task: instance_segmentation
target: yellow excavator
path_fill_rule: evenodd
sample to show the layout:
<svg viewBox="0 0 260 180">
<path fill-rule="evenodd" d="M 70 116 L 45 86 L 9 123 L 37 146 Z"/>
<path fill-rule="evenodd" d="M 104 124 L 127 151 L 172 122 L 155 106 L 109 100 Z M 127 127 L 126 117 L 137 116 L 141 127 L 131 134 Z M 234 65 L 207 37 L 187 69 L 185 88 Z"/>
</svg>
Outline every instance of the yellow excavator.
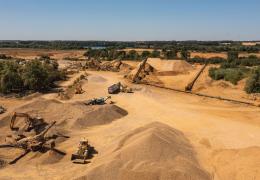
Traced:
<svg viewBox="0 0 260 180">
<path fill-rule="evenodd" d="M 27 132 L 34 128 L 35 127 L 39 125 L 45 124 L 44 123 L 44 121 L 42 117 L 32 117 L 26 113 L 22 113 L 14 112 L 14 113 L 11 118 L 10 127 L 11 130 L 13 131 L 18 130 L 22 130 Z M 16 120 L 19 117 L 24 118 L 25 122 L 24 126 L 20 127 L 22 128 L 16 127 L 15 128 Z"/>
</svg>

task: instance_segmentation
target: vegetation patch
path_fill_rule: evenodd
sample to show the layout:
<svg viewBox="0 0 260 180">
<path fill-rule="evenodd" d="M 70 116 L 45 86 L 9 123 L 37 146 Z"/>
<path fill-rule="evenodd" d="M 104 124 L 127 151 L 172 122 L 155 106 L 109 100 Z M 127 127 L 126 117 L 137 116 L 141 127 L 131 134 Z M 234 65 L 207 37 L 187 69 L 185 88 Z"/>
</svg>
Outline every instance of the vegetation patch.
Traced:
<svg viewBox="0 0 260 180">
<path fill-rule="evenodd" d="M 246 68 L 242 67 L 238 68 L 226 68 L 228 69 L 222 68 L 210 68 L 209 71 L 209 75 L 212 79 L 217 80 L 223 80 L 228 81 L 235 85 L 236 85 L 238 81 L 242 80 L 243 78 L 247 77 L 247 75 L 250 70 Z"/>
<path fill-rule="evenodd" d="M 260 67 L 257 67 L 257 68 L 253 70 L 253 71 L 250 75 L 246 83 L 245 90 L 246 92 L 250 94 L 251 93 L 260 93 Z"/>
<path fill-rule="evenodd" d="M 260 91 L 260 60 L 258 57 L 254 56 L 239 58 L 237 52 L 229 52 L 228 55 L 228 60 L 222 62 L 220 67 L 218 68 L 213 68 L 213 67 L 209 69 L 209 75 L 212 79 L 217 80 L 223 80 L 228 81 L 235 85 L 237 84 L 237 82 L 243 79 L 248 77 L 245 88 L 244 88 L 247 93 L 259 93 Z"/>
<path fill-rule="evenodd" d="M 8 94 L 9 93 L 19 93 L 30 90 L 31 91 L 44 91 L 48 90 L 52 87 L 54 87 L 54 82 L 58 80 L 63 80 L 66 74 L 58 70 L 58 65 L 56 61 L 52 61 L 48 59 L 44 60 L 19 61 L 10 60 L 8 61 L 0 61 L 0 93 Z"/>
</svg>

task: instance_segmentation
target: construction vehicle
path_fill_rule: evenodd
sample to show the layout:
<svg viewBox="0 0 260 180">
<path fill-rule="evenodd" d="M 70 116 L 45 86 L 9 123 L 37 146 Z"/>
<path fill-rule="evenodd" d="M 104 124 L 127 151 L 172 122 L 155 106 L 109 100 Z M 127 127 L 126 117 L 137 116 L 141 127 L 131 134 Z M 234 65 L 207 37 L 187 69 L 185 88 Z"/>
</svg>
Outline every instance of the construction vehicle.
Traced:
<svg viewBox="0 0 260 180">
<path fill-rule="evenodd" d="M 120 70 L 120 66 L 123 64 L 121 60 L 115 60 L 113 61 L 107 62 L 100 65 L 100 69 L 104 71 L 108 71 L 117 72 Z"/>
<path fill-rule="evenodd" d="M 3 114 L 6 110 L 3 106 L 0 106 L 0 114 Z"/>
<path fill-rule="evenodd" d="M 84 92 L 83 88 L 82 90 L 82 85 L 81 84 L 77 84 L 75 87 L 75 94 L 83 94 Z"/>
<path fill-rule="evenodd" d="M 45 152 L 49 150 L 52 150 L 60 154 L 64 155 L 67 154 L 59 150 L 55 149 L 55 142 L 53 137 L 47 137 L 45 136 L 48 131 L 55 125 L 56 121 L 55 121 L 50 124 L 40 133 L 34 136 L 24 137 L 26 136 L 19 135 L 17 139 L 13 139 L 13 141 L 6 144 L 0 145 L 0 148 L 17 148 L 22 149 L 25 151 L 23 153 L 13 160 L 9 162 L 9 164 L 13 164 L 17 162 L 19 160 L 26 155 L 31 152 L 37 152 L 35 151 Z"/>
<path fill-rule="evenodd" d="M 200 70 L 191 82 L 185 87 L 185 91 L 192 91 L 192 89 L 195 83 L 204 70 L 207 66 L 209 64 L 206 63 Z"/>
<path fill-rule="evenodd" d="M 108 87 L 108 93 L 111 94 L 118 94 L 120 91 L 121 87 L 121 83 L 119 81 L 119 83 L 111 85 L 112 86 Z"/>
<path fill-rule="evenodd" d="M 22 113 L 14 112 L 14 113 L 11 118 L 10 128 L 12 131 L 17 130 L 25 131 L 27 132 L 34 128 L 38 126 L 45 125 L 47 124 L 45 123 L 44 122 L 42 117 L 32 117 L 26 113 Z M 19 128 L 20 127 L 15 127 L 16 118 L 19 117 L 25 118 L 25 125 L 23 127 Z"/>
<path fill-rule="evenodd" d="M 94 98 L 89 100 L 83 104 L 90 105 L 103 105 L 107 103 L 105 102 L 109 99 L 111 99 L 111 96 L 107 96 L 107 97 Z"/>
<path fill-rule="evenodd" d="M 120 91 L 124 93 L 133 93 L 133 89 L 129 87 L 126 85 L 121 84 L 121 88 Z"/>
<path fill-rule="evenodd" d="M 141 72 L 145 67 L 146 63 L 148 59 L 147 58 L 145 59 L 139 64 L 137 72 L 134 74 L 132 81 L 132 83 L 138 83 L 139 79 L 138 81 L 138 77 Z"/>
<path fill-rule="evenodd" d="M 80 139 L 80 143 L 79 143 L 77 152 L 71 155 L 71 161 L 74 163 L 78 163 L 85 164 L 87 159 L 90 157 L 91 149 L 92 149 L 88 142 L 89 141 L 84 138 L 81 141 Z"/>
<path fill-rule="evenodd" d="M 129 86 L 124 85 L 119 82 L 116 84 L 111 85 L 113 86 L 108 87 L 108 93 L 111 94 L 118 94 L 119 92 L 128 93 L 133 93 L 133 89 L 128 87 Z"/>
</svg>

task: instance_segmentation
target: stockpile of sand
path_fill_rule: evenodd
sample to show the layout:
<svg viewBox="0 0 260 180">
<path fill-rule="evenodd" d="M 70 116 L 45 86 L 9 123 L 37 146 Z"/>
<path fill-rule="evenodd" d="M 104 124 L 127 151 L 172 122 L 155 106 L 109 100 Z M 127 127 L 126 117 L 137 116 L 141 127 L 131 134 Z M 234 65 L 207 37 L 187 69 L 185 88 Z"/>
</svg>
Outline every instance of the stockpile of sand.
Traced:
<svg viewBox="0 0 260 180">
<path fill-rule="evenodd" d="M 101 70 L 105 71 L 109 71 L 118 72 L 120 69 L 121 64 L 122 66 L 122 62 L 119 60 L 112 60 L 114 61 L 103 62 L 101 63 L 100 68 Z"/>
<path fill-rule="evenodd" d="M 38 163 L 45 164 L 53 164 L 57 163 L 63 159 L 64 157 L 63 155 L 55 151 L 49 151 L 46 153 L 42 154 L 41 153 L 39 158 L 36 158 Z"/>
<path fill-rule="evenodd" d="M 158 79 L 156 75 L 156 71 L 150 64 L 146 63 L 144 67 L 140 72 L 137 78 L 136 77 L 136 82 L 140 83 L 156 85 L 162 85 L 163 83 Z M 133 80 L 141 65 L 141 63 L 136 67 L 138 68 L 133 69 L 126 77 L 130 80 L 132 81 Z"/>
<path fill-rule="evenodd" d="M 110 123 L 115 120 L 118 119 L 119 119 L 127 115 L 129 113 L 123 109 L 115 105 L 105 105 L 101 106 L 89 106 L 89 109 L 83 113 L 82 117 L 79 118 L 75 121 L 73 126 L 77 128 L 84 128 L 97 125 L 106 124 Z"/>
<path fill-rule="evenodd" d="M 101 164 L 84 172 L 83 172 L 79 179 L 90 179 L 101 180 L 105 179 L 112 180 L 152 180 L 185 179 L 195 179 L 206 180 L 210 179 L 209 174 L 201 168 L 196 159 L 194 151 L 189 142 L 181 132 L 161 123 L 154 122 L 129 133 L 122 138 L 121 139 L 116 147 L 111 148 L 110 152 L 103 156 L 105 157 L 99 160 Z"/>
<path fill-rule="evenodd" d="M 21 112 L 28 113 L 31 117 L 38 116 L 43 117 L 45 122 L 50 123 L 48 122 L 57 121 L 56 125 L 62 129 L 70 129 L 71 127 L 78 128 L 86 128 L 90 126 L 106 124 L 127 115 L 126 111 L 115 105 L 111 105 L 109 104 L 101 106 L 88 106 L 81 102 L 69 103 L 63 103 L 56 100 L 47 100 L 41 98 L 21 107 L 15 110 L 17 112 Z M 9 125 L 11 114 L 7 116 L 0 121 L 2 126 L 1 127 Z"/>
<path fill-rule="evenodd" d="M 88 60 L 85 65 L 85 68 L 92 70 L 100 70 L 100 67 L 101 63 L 97 60 Z"/>
<path fill-rule="evenodd" d="M 134 69 L 131 65 L 124 63 L 122 63 L 120 67 L 120 74 L 128 74 Z"/>
<path fill-rule="evenodd" d="M 95 75 L 90 75 L 88 76 L 88 80 L 89 82 L 98 83 L 103 83 L 107 81 L 106 79 L 101 76 Z"/>
<path fill-rule="evenodd" d="M 239 149 L 227 149 L 216 151 L 213 155 L 213 165 L 216 172 L 215 172 L 218 178 L 222 180 L 243 180 L 248 179 L 253 180 L 260 179 L 260 147 L 247 147 L 249 148 Z"/>
<path fill-rule="evenodd" d="M 19 112 L 27 113 L 33 117 L 39 116 L 43 118 L 45 122 L 49 123 L 53 121 L 57 122 L 54 128 L 50 129 L 46 135 L 47 136 L 51 136 L 59 134 L 68 135 L 68 132 L 73 129 L 76 130 L 83 129 L 91 126 L 107 124 L 113 121 L 121 118 L 127 115 L 127 111 L 126 111 L 115 105 L 110 104 L 99 106 L 88 106 L 81 102 L 69 103 L 63 103 L 56 100 L 47 100 L 40 98 L 39 99 L 21 107 L 14 111 Z M 23 163 L 28 161 L 43 164 L 52 164 L 57 163 L 65 157 L 63 155 L 54 151 L 50 151 L 46 153 L 35 152 L 37 153 L 29 153 L 26 157 L 22 159 Z M 0 169 L 2 165 L 3 167 L 1 160 L 10 161 L 22 153 L 14 149 L 5 148 L 1 149 L 0 160 Z M 0 142 L 4 144 L 4 137 L 10 133 L 9 126 L 11 115 L 10 113 L 5 118 L 0 119 L 1 125 L 0 130 L 5 136 L 1 137 L 0 135 Z M 21 127 L 25 125 L 25 121 L 18 118 L 15 127 Z M 67 139 L 63 137 L 59 137 L 56 142 L 56 145 L 61 143 Z M 31 135 L 36 135 L 32 134 L 30 131 Z"/>
<path fill-rule="evenodd" d="M 184 74 L 189 72 L 190 71 L 194 69 L 191 64 L 190 64 L 184 60 L 163 60 L 159 58 L 149 58 L 147 61 L 147 63 L 151 65 L 151 66 L 157 70 L 157 75 L 173 75 L 180 74 L 184 73 Z"/>
</svg>

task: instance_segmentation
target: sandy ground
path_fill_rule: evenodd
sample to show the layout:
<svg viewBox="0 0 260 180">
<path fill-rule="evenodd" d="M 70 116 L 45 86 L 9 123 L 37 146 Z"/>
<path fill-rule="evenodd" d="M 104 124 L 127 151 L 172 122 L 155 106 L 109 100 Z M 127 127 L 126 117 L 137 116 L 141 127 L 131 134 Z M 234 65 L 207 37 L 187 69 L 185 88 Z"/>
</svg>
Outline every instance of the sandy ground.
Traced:
<svg viewBox="0 0 260 180">
<path fill-rule="evenodd" d="M 0 104 L 7 108 L 7 112 L 0 115 L 0 143 L 3 143 L 4 137 L 10 133 L 8 115 L 15 111 L 23 112 L 38 113 L 48 121 L 58 121 L 56 128 L 66 133 L 70 138 L 63 142 L 57 143 L 57 148 L 64 151 L 68 154 L 63 157 L 52 152 L 42 153 L 31 153 L 13 165 L 9 165 L 1 168 L 1 160 L 6 158 L 15 157 L 19 152 L 12 149 L 0 150 L 0 179 L 100 179 L 153 180 L 188 179 L 245 180 L 260 179 L 260 108 L 238 104 L 186 94 L 144 85 L 134 85 L 126 81 L 121 73 L 88 71 L 88 81 L 83 81 L 84 94 L 74 95 L 71 100 L 61 101 L 57 93 L 43 94 L 36 93 L 28 97 L 18 99 L 12 98 L 0 98 Z M 226 82 L 218 81 L 212 81 L 208 76 L 208 66 L 194 86 L 194 92 L 246 101 L 255 102 L 243 92 L 244 80 L 236 86 Z M 91 98 L 107 96 L 107 87 L 119 81 L 123 82 L 137 90 L 132 94 L 120 94 L 111 96 L 115 104 L 111 105 L 88 107 L 81 103 Z M 86 137 L 98 152 L 87 164 L 83 165 L 70 163 L 70 155 L 75 152 L 79 141 L 82 137 Z M 165 86 L 183 90 L 200 69 L 202 65 L 193 65 L 193 69 L 187 72 L 170 76 L 158 76 Z M 60 60 L 69 54 L 73 56 L 79 56 L 83 52 L 63 51 L 57 51 L 53 52 L 47 51 Z M 15 55 L 27 58 L 36 56 L 43 50 L 23 50 Z M 66 81 L 60 83 L 61 87 L 65 88 L 73 83 L 84 72 L 82 71 L 73 75 Z M 138 62 L 124 61 L 134 67 L 138 66 Z M 59 61 L 64 67 L 68 65 L 67 61 Z"/>
<path fill-rule="evenodd" d="M 112 100 L 116 102 L 117 106 L 127 111 L 128 115 L 104 125 L 100 125 L 69 131 L 70 139 L 58 145 L 58 148 L 66 151 L 67 155 L 54 163 L 44 164 L 42 155 L 29 155 L 24 159 L 20 160 L 17 164 L 0 169 L 0 179 L 71 179 L 75 178 L 90 179 L 124 179 L 225 179 L 260 179 L 259 157 L 260 147 L 260 108 L 252 107 L 199 97 L 141 85 L 133 85 L 139 90 L 132 94 L 120 94 L 112 96 Z M 75 96 L 70 100 L 63 103 L 67 104 L 73 102 L 82 101 L 94 97 L 106 96 L 108 86 L 119 81 L 124 81 L 121 75 L 110 72 L 100 72 L 90 71 L 89 81 L 82 86 L 86 93 Z M 81 137 L 86 137 L 99 153 L 85 165 L 74 164 L 70 162 L 70 154 L 76 150 L 78 142 Z M 30 100 L 1 99 L 0 101 L 11 111 L 25 104 L 35 100 L 40 100 L 38 96 Z M 169 173 L 165 168 L 170 169 L 179 168 L 178 172 L 190 173 L 193 177 L 183 176 L 162 176 Z M 145 169 L 149 172 L 144 177 L 134 173 Z M 56 98 L 55 94 L 41 96 L 41 98 Z M 160 177 L 155 173 L 159 170 L 154 163 L 162 168 Z M 47 159 L 52 158 L 52 154 L 47 153 Z M 74 117 L 70 114 L 69 120 L 72 121 Z M 154 164 L 147 164 L 150 160 Z M 113 151 L 116 146 L 119 150 Z M 66 117 L 66 112 L 61 116 Z M 149 153 L 154 154 L 149 158 Z M 124 171 L 131 169 L 128 173 Z M 121 175 L 116 176 L 119 171 Z M 0 155 L 4 152 L 0 150 Z M 172 151 L 176 155 L 171 155 Z M 135 174 L 135 178 L 130 175 Z M 149 150 L 145 151 L 148 146 Z"/>
<path fill-rule="evenodd" d="M 239 57 L 247 57 L 251 55 L 257 56 L 259 58 L 260 57 L 260 53 L 241 53 L 240 52 Z"/>
<path fill-rule="evenodd" d="M 224 53 L 209 53 L 195 52 L 191 52 L 191 58 L 193 58 L 197 56 L 203 58 L 207 58 L 220 57 L 226 59 L 227 59 L 227 53 L 223 52 Z"/>
</svg>

